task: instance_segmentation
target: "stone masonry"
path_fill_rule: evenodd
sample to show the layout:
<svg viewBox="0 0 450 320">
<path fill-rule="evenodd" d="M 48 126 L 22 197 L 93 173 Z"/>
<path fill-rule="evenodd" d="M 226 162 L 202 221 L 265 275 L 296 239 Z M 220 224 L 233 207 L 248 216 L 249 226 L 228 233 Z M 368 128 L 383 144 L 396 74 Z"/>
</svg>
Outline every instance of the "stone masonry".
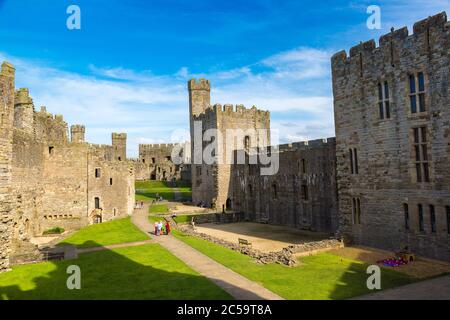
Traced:
<svg viewBox="0 0 450 320">
<path fill-rule="evenodd" d="M 273 224 L 286 225 L 298 228 L 327 232 L 334 232 L 337 228 L 337 203 L 335 161 L 335 138 L 323 140 L 301 142 L 269 148 L 270 142 L 270 113 L 253 107 L 247 110 L 244 106 L 220 105 L 209 106 L 210 84 L 208 80 L 189 80 L 188 86 L 190 99 L 191 123 L 191 141 L 201 146 L 202 153 L 211 144 L 216 150 L 216 160 L 222 160 L 222 162 L 207 163 L 192 150 L 192 180 L 193 202 L 216 208 L 218 212 L 243 212 L 248 221 L 262 221 Z M 279 171 L 272 175 L 264 176 L 260 174 L 261 162 L 249 164 L 249 154 L 256 154 L 259 158 L 261 152 L 267 152 L 268 148 L 279 154 Z M 197 137 L 201 136 L 210 129 L 217 129 L 219 135 L 208 141 L 195 141 L 194 133 L 197 129 Z M 240 131 L 234 135 L 233 141 L 226 141 L 228 129 Z M 225 155 L 230 151 L 233 163 L 226 162 Z M 244 164 L 236 163 L 238 158 L 246 159 Z"/>
<path fill-rule="evenodd" d="M 166 181 L 181 180 L 190 181 L 190 145 L 189 141 L 182 144 L 139 144 L 139 158 L 135 162 L 136 180 L 151 180 Z M 173 159 L 174 156 L 180 159 Z"/>
<path fill-rule="evenodd" d="M 92 223 L 97 223 L 132 214 L 134 203 L 134 164 L 126 159 L 126 134 L 112 134 L 113 142 L 112 146 L 88 144 L 84 140 L 85 128 L 81 125 L 71 126 L 71 140 L 69 140 L 69 128 L 62 116 L 49 114 L 43 106 L 37 113 L 27 88 L 14 91 L 14 69 L 9 63 L 3 63 L 0 75 L 1 98 L 0 103 L 1 116 L 0 155 L 0 212 L 1 216 L 0 235 L 0 269 L 6 269 L 9 263 L 23 262 L 35 255 L 36 249 L 29 241 L 31 237 L 42 235 L 43 231 L 55 227 L 62 227 L 68 230 L 74 230 Z"/>
<path fill-rule="evenodd" d="M 337 181 L 338 187 L 340 232 L 349 242 L 391 250 L 399 250 L 406 246 L 415 253 L 433 258 L 450 261 L 450 56 L 450 25 L 444 12 L 413 24 L 413 33 L 409 34 L 406 27 L 381 36 L 378 48 L 374 40 L 367 41 L 350 49 L 349 55 L 344 51 L 336 53 L 332 58 L 334 105 L 336 136 Z"/>
</svg>

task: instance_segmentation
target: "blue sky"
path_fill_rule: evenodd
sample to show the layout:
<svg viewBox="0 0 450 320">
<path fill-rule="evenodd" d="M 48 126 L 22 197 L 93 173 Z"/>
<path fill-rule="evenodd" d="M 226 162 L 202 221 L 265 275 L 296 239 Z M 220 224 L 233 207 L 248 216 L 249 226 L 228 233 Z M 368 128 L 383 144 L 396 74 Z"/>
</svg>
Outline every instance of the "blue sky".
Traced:
<svg viewBox="0 0 450 320">
<path fill-rule="evenodd" d="M 129 134 L 128 149 L 130 156 L 136 156 L 138 144 L 176 141 L 187 138 L 188 122 L 188 100 L 186 82 L 191 77 L 206 77 L 212 81 L 212 102 L 252 105 L 271 111 L 273 128 L 278 129 L 282 142 L 330 137 L 334 135 L 329 59 L 333 53 L 372 38 L 377 39 L 393 27 L 411 26 L 416 21 L 445 10 L 450 13 L 450 0 L 350 1 L 251 0 L 242 1 L 127 0 L 0 0 L 0 59 L 6 59 L 17 65 L 17 87 L 29 87 L 36 106 L 45 105 L 50 112 L 64 115 L 69 124 L 81 123 L 86 125 L 87 139 L 95 143 L 109 143 L 111 131 L 123 131 Z M 81 30 L 67 30 L 66 25 L 66 9 L 71 3 L 81 7 Z M 370 30 L 366 27 L 367 7 L 374 4 L 381 7 L 382 30 Z"/>
</svg>

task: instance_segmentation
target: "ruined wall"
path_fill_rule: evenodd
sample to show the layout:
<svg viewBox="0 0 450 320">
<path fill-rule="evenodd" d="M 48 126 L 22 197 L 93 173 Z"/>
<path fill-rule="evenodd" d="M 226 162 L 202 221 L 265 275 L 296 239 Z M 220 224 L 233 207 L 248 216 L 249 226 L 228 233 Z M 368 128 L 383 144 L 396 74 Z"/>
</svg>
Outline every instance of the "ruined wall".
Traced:
<svg viewBox="0 0 450 320">
<path fill-rule="evenodd" d="M 450 161 L 449 152 L 450 98 L 449 94 L 450 82 L 450 28 L 445 12 L 414 24 L 413 34 L 409 34 L 406 27 L 380 37 L 378 48 L 373 40 L 351 48 L 349 57 L 343 50 L 332 57 L 334 106 L 336 134 L 337 172 L 340 221 L 340 232 L 354 243 L 394 250 L 407 246 L 416 253 L 433 258 L 450 260 L 450 237 L 448 227 L 450 200 Z M 420 72 L 425 76 L 421 97 L 416 96 L 416 112 L 412 111 L 410 92 L 410 76 L 417 77 Z M 390 106 L 390 117 L 381 118 L 378 83 L 389 87 L 389 96 L 384 95 Z M 426 140 L 416 156 L 414 128 L 424 127 Z M 358 172 L 351 172 L 350 150 L 357 151 Z M 360 201 L 360 221 L 355 221 L 354 200 Z M 425 179 L 424 161 L 427 161 L 429 179 Z M 419 166 L 422 178 L 416 174 L 416 162 Z M 425 109 L 422 113 L 418 105 L 424 102 Z M 432 229 L 434 208 L 435 230 Z M 420 90 L 415 79 L 416 93 Z M 423 206 L 420 220 L 419 205 Z"/>
<path fill-rule="evenodd" d="M 153 180 L 164 181 L 181 180 L 190 181 L 190 142 L 186 142 L 181 144 L 139 144 L 139 158 L 134 160 L 134 165 L 136 180 Z M 176 154 L 178 159 L 171 158 Z M 185 173 L 189 170 L 189 174 Z"/>
<path fill-rule="evenodd" d="M 335 166 L 335 138 L 330 138 L 326 140 L 315 140 L 278 146 L 279 163 L 279 171 L 273 175 L 265 176 L 261 175 L 261 164 L 242 164 L 233 166 L 232 180 L 232 207 L 234 211 L 245 212 L 246 219 L 253 221 L 267 221 L 272 224 L 285 225 L 297 228 L 323 232 L 335 232 L 337 228 L 337 196 Z"/>
<path fill-rule="evenodd" d="M 0 73 L 1 103 L 0 170 L 0 209 L 1 217 L 0 270 L 5 270 L 11 264 L 34 260 L 39 254 L 37 247 L 30 242 L 30 238 L 42 235 L 43 231 L 55 227 L 62 227 L 68 230 L 78 229 L 92 223 L 105 221 L 132 214 L 134 205 L 134 172 L 133 163 L 121 158 L 125 155 L 126 143 L 126 136 L 122 134 L 114 136 L 114 145 L 92 145 L 84 142 L 84 126 L 76 125 L 71 128 L 72 142 L 69 141 L 67 124 L 60 115 L 52 116 L 43 106 L 39 112 L 35 112 L 33 101 L 30 97 L 28 89 L 20 89 L 14 92 L 14 68 L 5 62 Z"/>
<path fill-rule="evenodd" d="M 2 64 L 0 72 L 0 272 L 9 269 L 9 258 L 11 239 L 12 239 L 13 227 L 11 209 L 12 209 L 11 182 L 12 143 L 12 132 L 14 117 L 14 84 L 15 70 L 11 64 L 5 62 Z"/>
</svg>

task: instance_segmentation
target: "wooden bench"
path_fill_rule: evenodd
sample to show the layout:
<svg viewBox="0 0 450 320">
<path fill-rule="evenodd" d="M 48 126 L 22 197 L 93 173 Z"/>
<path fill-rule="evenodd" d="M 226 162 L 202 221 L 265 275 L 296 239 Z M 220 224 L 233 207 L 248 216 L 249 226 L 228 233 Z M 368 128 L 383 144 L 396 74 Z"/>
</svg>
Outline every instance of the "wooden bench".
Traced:
<svg viewBox="0 0 450 320">
<path fill-rule="evenodd" d="M 252 245 L 252 243 L 245 239 L 239 238 L 238 237 L 239 245 L 243 245 L 250 246 Z"/>
</svg>

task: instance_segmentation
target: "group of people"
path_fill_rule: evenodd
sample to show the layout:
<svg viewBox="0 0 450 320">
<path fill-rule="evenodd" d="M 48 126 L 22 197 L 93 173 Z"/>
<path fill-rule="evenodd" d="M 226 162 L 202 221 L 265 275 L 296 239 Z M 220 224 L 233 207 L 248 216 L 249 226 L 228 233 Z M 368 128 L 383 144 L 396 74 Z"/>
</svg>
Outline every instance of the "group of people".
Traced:
<svg viewBox="0 0 450 320">
<path fill-rule="evenodd" d="M 170 231 L 170 223 L 167 221 L 166 220 L 164 224 L 162 221 L 158 221 L 160 222 L 155 222 L 155 235 L 158 236 L 166 234 L 164 235 L 169 235 Z"/>
<path fill-rule="evenodd" d="M 135 202 L 135 204 L 134 208 L 137 209 L 143 209 L 144 206 L 144 202 L 142 201 L 140 202 Z"/>
</svg>

